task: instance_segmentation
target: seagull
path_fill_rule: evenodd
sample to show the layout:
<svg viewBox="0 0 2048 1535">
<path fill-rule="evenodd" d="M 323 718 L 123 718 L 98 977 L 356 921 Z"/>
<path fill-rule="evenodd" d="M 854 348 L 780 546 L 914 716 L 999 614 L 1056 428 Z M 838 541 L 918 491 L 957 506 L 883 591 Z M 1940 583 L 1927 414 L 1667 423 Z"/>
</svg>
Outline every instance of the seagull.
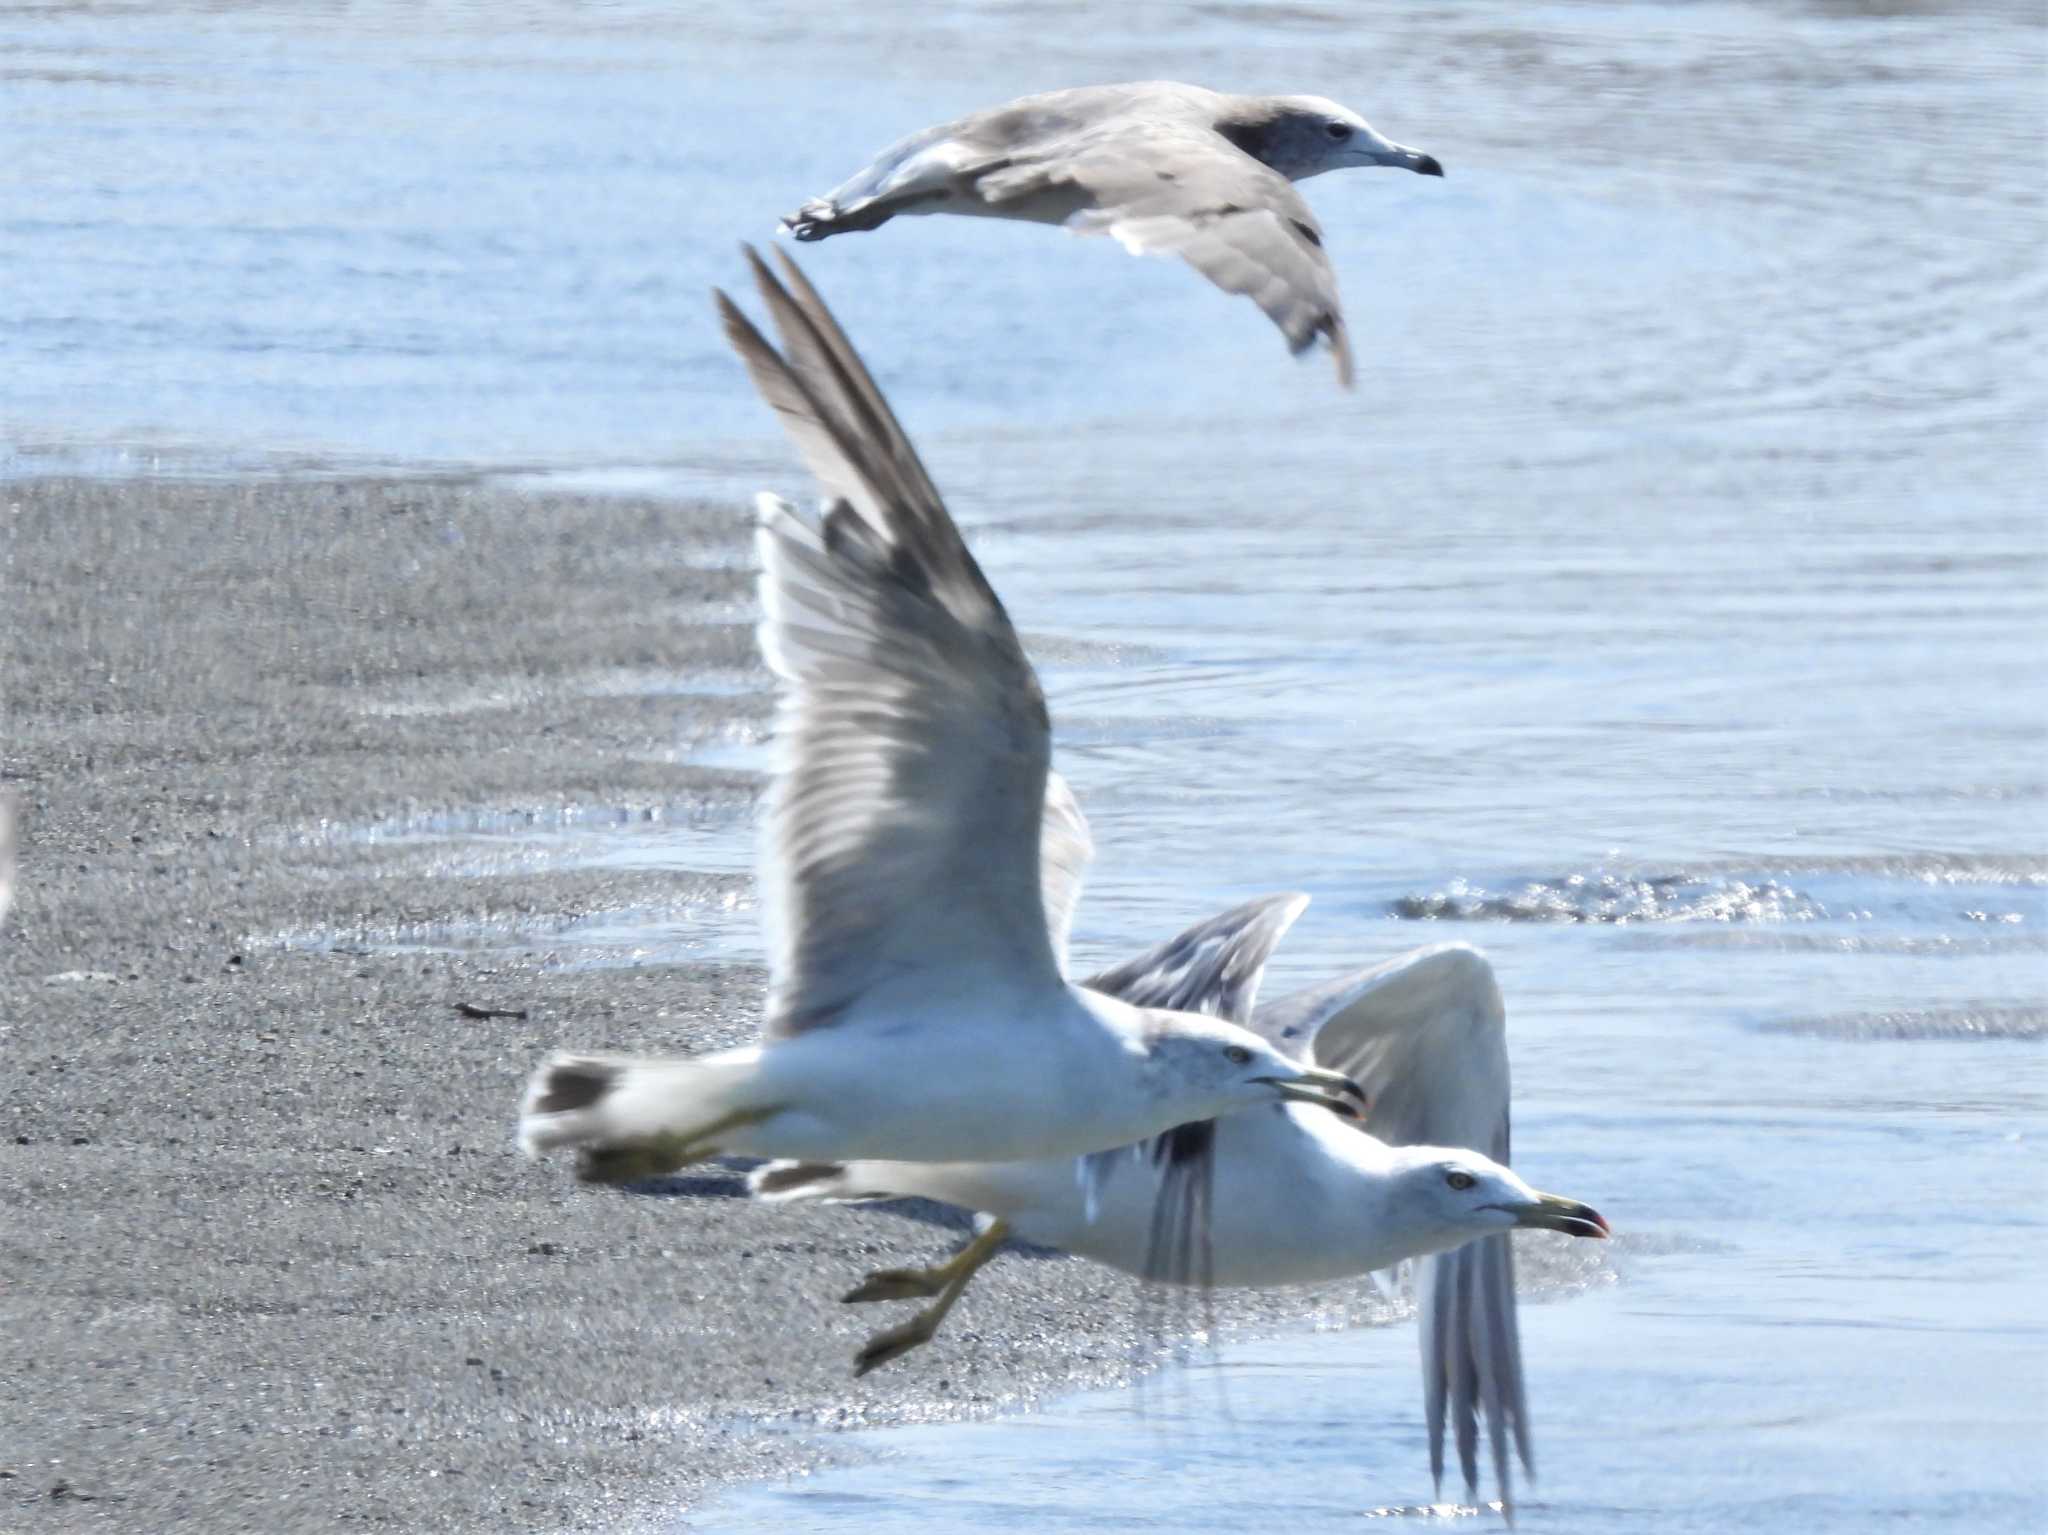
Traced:
<svg viewBox="0 0 2048 1535">
<path fill-rule="evenodd" d="M 574 1147 L 584 1181 L 629 1182 L 722 1153 L 773 1158 L 951 1161 L 1071 1156 L 1144 1138 L 1186 1121 L 1294 1099 L 1356 1114 L 1357 1088 L 1339 1073 L 1294 1060 L 1267 1039 L 1214 1017 L 1132 1004 L 1066 981 L 1041 890 L 1041 806 L 1072 798 L 1048 787 L 1050 723 L 1040 685 L 1008 618 L 888 405 L 822 301 L 787 257 L 780 282 L 751 250 L 746 253 L 781 340 L 779 353 L 722 292 L 715 295 L 727 336 L 826 493 L 815 519 L 770 494 L 758 500 L 762 652 L 781 686 L 760 873 L 771 977 L 760 1043 L 704 1056 L 657 1059 L 560 1054 L 538 1068 L 523 1100 L 518 1140 L 530 1154 Z"/>
<path fill-rule="evenodd" d="M 946 1165 L 862 1161 L 838 1166 L 773 1162 L 749 1174 L 755 1197 L 777 1201 L 926 1197 L 979 1212 L 977 1236 L 951 1260 L 926 1270 L 880 1270 L 843 1298 L 849 1302 L 937 1298 L 908 1322 L 875 1335 L 856 1357 L 858 1375 L 927 1343 L 973 1276 L 1011 1236 L 1097 1261 L 1144 1279 L 1178 1285 L 1269 1286 L 1332 1282 L 1415 1262 L 1432 1475 L 1441 1489 L 1446 1423 L 1453 1425 L 1464 1482 L 1476 1500 L 1479 1415 L 1485 1416 L 1503 1508 L 1512 1513 L 1508 1444 L 1534 1470 L 1517 1329 L 1511 1230 L 1533 1228 L 1604 1239 L 1609 1225 L 1591 1206 L 1533 1189 L 1509 1167 L 1509 1085 L 1504 1008 L 1491 965 L 1466 943 L 1434 944 L 1259 1007 L 1256 999 L 1265 961 L 1310 898 L 1286 894 L 1248 902 L 1082 984 L 1139 1005 L 1178 1007 L 1246 1021 L 1283 1050 L 1354 1077 L 1372 1101 L 1362 1126 L 1314 1108 L 1286 1106 L 1181 1126 L 1144 1144 L 1081 1159 Z M 1045 808 L 1068 850 L 1088 844 L 1069 799 Z M 1071 904 L 1078 875 L 1047 871 L 1047 901 Z"/>
<path fill-rule="evenodd" d="M 1317 221 L 1292 183 L 1346 167 L 1394 167 L 1441 178 L 1444 169 L 1435 157 L 1384 138 L 1354 111 L 1315 95 L 1229 95 L 1181 83 L 1156 81 L 1082 87 L 1028 96 L 918 132 L 892 145 L 839 187 L 785 217 L 782 227 L 802 242 L 876 228 L 898 214 L 948 212 L 1064 225 L 1078 234 L 1109 234 L 1133 254 L 1178 254 L 1224 291 L 1252 297 L 1298 354 L 1327 336 L 1342 386 L 1352 387 L 1353 367 L 1333 270 Z"/>
</svg>

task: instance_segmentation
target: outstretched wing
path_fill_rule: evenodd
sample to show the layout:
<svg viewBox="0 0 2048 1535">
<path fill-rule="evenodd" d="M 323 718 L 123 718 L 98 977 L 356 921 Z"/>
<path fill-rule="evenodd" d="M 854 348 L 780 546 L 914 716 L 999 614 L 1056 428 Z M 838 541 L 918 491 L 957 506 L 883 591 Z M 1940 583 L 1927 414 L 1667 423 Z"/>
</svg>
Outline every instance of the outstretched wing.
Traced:
<svg viewBox="0 0 2048 1535">
<path fill-rule="evenodd" d="M 1243 1025 L 1251 1019 L 1263 971 L 1276 944 L 1310 902 L 1307 895 L 1289 894 L 1259 897 L 1195 925 L 1136 958 L 1085 979 L 1080 984 L 1137 1006 L 1203 1014 Z"/>
<path fill-rule="evenodd" d="M 1134 254 L 1177 254 L 1223 290 L 1250 297 L 1283 333 L 1292 351 L 1300 354 L 1321 335 L 1330 339 L 1341 384 L 1352 386 L 1353 365 L 1333 268 L 1313 213 L 1291 181 L 1220 136 L 1208 121 L 1125 116 L 977 179 L 976 191 L 995 206 L 1070 188 L 1082 203 L 1065 221 L 1077 233 L 1110 235 Z"/>
<path fill-rule="evenodd" d="M 1066 972 L 1071 928 L 1087 868 L 1093 857 L 1094 847 L 1088 824 L 1076 798 L 1062 774 L 1048 772 L 1041 830 L 1041 891 L 1051 943 L 1062 974 Z"/>
<path fill-rule="evenodd" d="M 1040 827 L 1049 758 L 1049 723 L 1041 689 L 1005 611 L 966 546 L 892 411 L 822 301 L 785 256 L 784 283 L 747 252 L 782 345 L 779 354 L 722 292 L 716 295 L 728 337 L 826 493 L 825 513 L 814 521 L 771 497 L 762 497 L 762 651 L 782 686 L 762 874 L 772 970 L 765 1032 L 781 1036 L 832 1024 L 856 998 L 885 987 L 945 988 L 953 971 L 959 987 L 1027 994 L 1061 984 L 1040 887 Z"/>
<path fill-rule="evenodd" d="M 1510 1083 L 1502 998 L 1490 964 L 1470 945 L 1455 943 L 1424 948 L 1260 1008 L 1252 1027 L 1287 1051 L 1352 1076 L 1366 1090 L 1371 1106 L 1363 1129 L 1389 1143 L 1468 1147 L 1508 1163 Z M 1509 1438 L 1525 1467 L 1534 1471 L 1517 1326 L 1511 1238 L 1501 1233 L 1421 1261 L 1416 1278 L 1432 1471 L 1441 1484 L 1447 1418 L 1454 1431 L 1467 1489 L 1476 1487 L 1478 1415 L 1485 1416 L 1502 1499 L 1509 1499 Z"/>
</svg>

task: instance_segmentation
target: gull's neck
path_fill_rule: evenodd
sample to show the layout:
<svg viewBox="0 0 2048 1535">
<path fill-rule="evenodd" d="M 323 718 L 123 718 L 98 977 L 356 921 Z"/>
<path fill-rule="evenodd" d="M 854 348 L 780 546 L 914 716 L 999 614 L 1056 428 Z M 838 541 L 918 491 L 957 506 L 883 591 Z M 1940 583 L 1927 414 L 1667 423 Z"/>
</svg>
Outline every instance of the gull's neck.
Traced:
<svg viewBox="0 0 2048 1535">
<path fill-rule="evenodd" d="M 1401 1175 L 1408 1164 L 1400 1151 L 1321 1110 L 1293 1104 L 1287 1111 L 1300 1130 L 1312 1139 L 1338 1190 L 1338 1220 L 1348 1255 L 1359 1271 L 1388 1269 L 1409 1260 L 1447 1250 L 1468 1239 L 1468 1233 L 1448 1229 L 1439 1218 L 1403 1199 Z"/>
</svg>

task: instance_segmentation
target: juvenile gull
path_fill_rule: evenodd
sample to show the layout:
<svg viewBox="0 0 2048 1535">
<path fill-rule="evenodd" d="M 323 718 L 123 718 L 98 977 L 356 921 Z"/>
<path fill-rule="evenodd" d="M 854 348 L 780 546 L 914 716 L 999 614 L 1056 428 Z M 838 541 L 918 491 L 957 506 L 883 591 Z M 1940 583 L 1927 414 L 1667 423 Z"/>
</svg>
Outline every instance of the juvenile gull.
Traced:
<svg viewBox="0 0 2048 1535">
<path fill-rule="evenodd" d="M 759 499 L 763 654 L 782 685 L 760 873 L 771 977 L 760 1044 L 687 1059 L 555 1056 L 534 1075 L 523 1106 L 519 1141 L 530 1153 L 574 1146 L 587 1181 L 647 1177 L 720 1152 L 813 1160 L 879 1157 L 910 1161 L 1069 1156 L 1155 1135 L 1180 1122 L 1295 1098 L 1344 1110 L 1358 1091 L 1341 1074 L 1297 1063 L 1262 1037 L 1214 1018 L 1132 1005 L 1065 981 L 1040 889 L 1040 809 L 1047 801 L 1049 723 L 1041 689 L 1010 622 L 883 397 L 815 292 L 785 258 L 786 287 L 747 253 L 782 342 L 780 354 L 721 292 L 717 297 L 728 337 L 826 493 L 815 520 L 770 495 Z"/>
<path fill-rule="evenodd" d="M 1229 95 L 1171 81 L 1078 87 L 1026 97 L 919 132 L 894 144 L 842 185 L 782 220 L 799 241 L 876 228 L 897 214 L 948 212 L 1061 224 L 1080 234 L 1110 234 L 1133 254 L 1178 254 L 1223 290 L 1252 297 L 1300 354 L 1321 334 L 1330 340 L 1340 381 L 1349 388 L 1354 373 L 1332 266 L 1317 222 L 1292 182 L 1353 165 L 1393 167 L 1441 177 L 1436 158 L 1386 139 L 1354 112 L 1321 97 Z"/>
<path fill-rule="evenodd" d="M 1490 965 L 1466 944 L 1438 944 L 1254 1009 L 1263 964 L 1308 897 L 1283 895 L 1249 903 L 1199 925 L 1138 959 L 1095 976 L 1084 984 L 1131 1001 L 1243 1019 L 1284 1049 L 1354 1076 L 1372 1101 L 1362 1130 L 1319 1110 L 1286 1107 L 1181 1127 L 1142 1146 L 1087 1158 L 1087 1177 L 1066 1159 L 955 1165 L 855 1162 L 841 1167 L 770 1164 L 751 1175 L 757 1196 L 777 1200 L 927 1197 L 982 1212 L 979 1235 L 953 1259 L 932 1269 L 876 1272 L 847 1301 L 937 1297 L 931 1308 L 873 1338 L 856 1359 L 860 1374 L 927 1342 L 973 1275 L 1012 1234 L 1163 1283 L 1259 1286 L 1328 1282 L 1415 1261 L 1432 1472 L 1441 1487 L 1446 1420 L 1453 1426 L 1464 1480 L 1476 1498 L 1478 1419 L 1485 1416 L 1502 1503 L 1512 1508 L 1508 1445 L 1532 1465 L 1508 1231 L 1520 1226 L 1602 1238 L 1608 1227 L 1591 1207 L 1534 1190 L 1507 1167 L 1509 1102 L 1504 1009 Z"/>
</svg>

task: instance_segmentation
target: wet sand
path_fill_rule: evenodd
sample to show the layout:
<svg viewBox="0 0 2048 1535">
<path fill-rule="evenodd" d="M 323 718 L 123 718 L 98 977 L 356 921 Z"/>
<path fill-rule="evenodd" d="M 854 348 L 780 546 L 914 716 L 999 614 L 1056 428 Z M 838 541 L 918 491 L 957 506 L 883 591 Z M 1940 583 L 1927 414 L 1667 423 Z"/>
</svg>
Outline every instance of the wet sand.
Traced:
<svg viewBox="0 0 2048 1535">
<path fill-rule="evenodd" d="M 852 1382 L 849 1354 L 890 1309 L 831 1304 L 865 1268 L 931 1257 L 951 1234 L 901 1214 L 752 1207 L 718 1168 L 650 1197 L 590 1191 L 510 1149 L 511 1112 L 526 1071 L 553 1045 L 667 1049 L 729 1043 L 752 1030 L 761 976 L 744 965 L 551 969 L 543 947 L 383 953 L 363 941 L 455 922 L 538 936 L 589 913 L 648 910 L 707 893 L 672 873 L 518 868 L 490 878 L 436 867 L 419 845 L 336 832 L 450 811 L 601 805 L 675 813 L 751 802 L 748 777 L 679 765 L 681 750 L 766 699 L 621 688 L 619 677 L 756 672 L 742 512 L 611 499 L 540 498 L 462 482 L 209 484 L 18 482 L 0 493 L 5 705 L 0 771 L 26 807 L 22 893 L 0 947 L 0 1129 L 8 1389 L 0 1394 L 0 1523 L 9 1528 L 591 1530 L 661 1527 L 724 1481 L 793 1470 L 833 1450 L 798 1430 L 976 1413 L 1131 1372 L 1139 1314 L 1128 1283 L 1080 1262 L 1015 1260 L 991 1270 L 926 1357 Z M 1333 1306 L 1330 1295 L 1230 1300 L 1225 1318 L 1252 1329 Z M 525 1018 L 468 1018 L 460 1003 L 527 1013 Z"/>
</svg>

